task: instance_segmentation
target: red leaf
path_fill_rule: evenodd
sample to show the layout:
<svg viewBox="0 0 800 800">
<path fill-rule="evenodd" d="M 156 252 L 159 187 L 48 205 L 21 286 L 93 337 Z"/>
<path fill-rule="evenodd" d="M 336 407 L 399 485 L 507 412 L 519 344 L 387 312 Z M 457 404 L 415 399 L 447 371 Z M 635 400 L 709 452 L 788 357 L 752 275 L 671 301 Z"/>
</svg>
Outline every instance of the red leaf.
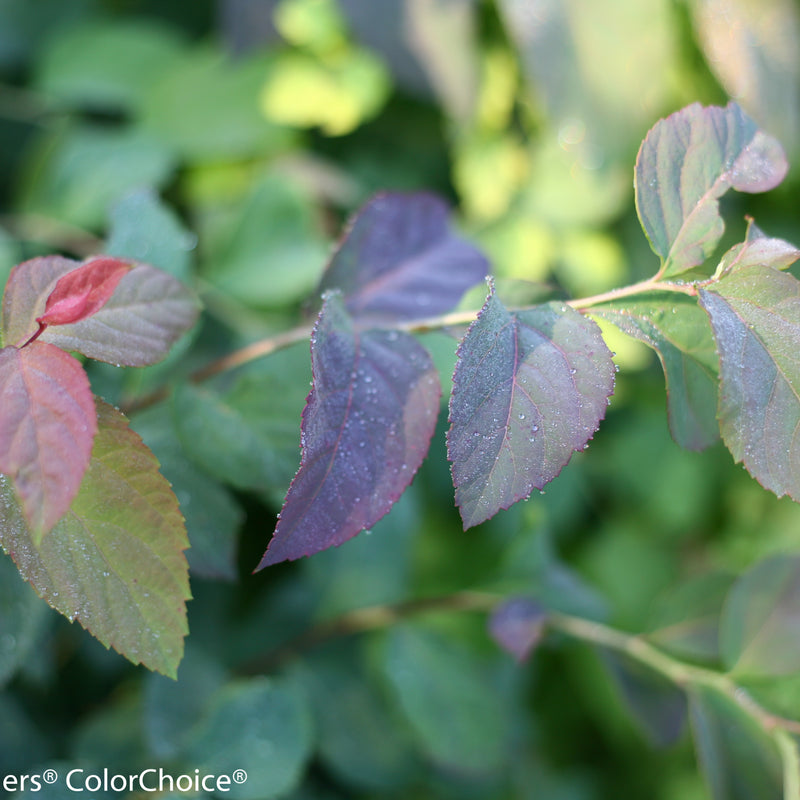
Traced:
<svg viewBox="0 0 800 800">
<path fill-rule="evenodd" d="M 8 347 L 0 350 L 0 472 L 13 480 L 27 521 L 35 535 L 43 536 L 67 510 L 76 494 L 89 463 L 97 424 L 94 402 L 86 374 L 77 360 L 53 345 L 34 341 L 24 348 Z"/>
<path fill-rule="evenodd" d="M 44 314 L 36 319 L 41 326 L 70 324 L 88 318 L 102 308 L 111 297 L 122 278 L 131 269 L 131 265 L 114 258 L 101 257 L 89 261 L 62 276 L 58 281 L 47 299 Z"/>
</svg>

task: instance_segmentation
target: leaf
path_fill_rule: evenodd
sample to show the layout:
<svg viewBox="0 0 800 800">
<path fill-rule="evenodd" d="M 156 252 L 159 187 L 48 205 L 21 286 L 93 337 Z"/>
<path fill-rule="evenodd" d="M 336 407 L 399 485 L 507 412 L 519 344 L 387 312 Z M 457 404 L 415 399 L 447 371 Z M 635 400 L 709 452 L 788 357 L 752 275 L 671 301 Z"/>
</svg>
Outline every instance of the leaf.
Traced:
<svg viewBox="0 0 800 800">
<path fill-rule="evenodd" d="M 783 150 L 777 140 L 757 128 L 756 124 L 733 102 L 724 108 L 712 107 L 705 108 L 695 103 L 659 122 L 651 129 L 640 148 L 635 171 L 635 187 L 637 212 L 653 249 L 662 259 L 661 276 L 673 277 L 701 264 L 712 253 L 724 231 L 718 200 L 729 188 L 751 193 L 767 191 L 778 185 L 785 176 L 788 166 Z"/>
<path fill-rule="evenodd" d="M 211 707 L 203 719 L 195 725 L 192 735 L 183 752 L 183 761 L 204 774 L 232 776 L 238 769 L 246 772 L 246 780 L 240 784 L 232 782 L 223 791 L 234 800 L 263 800 L 288 794 L 299 783 L 312 752 L 312 721 L 305 697 L 292 683 L 262 678 L 229 682 L 213 696 Z"/>
<path fill-rule="evenodd" d="M 541 640 L 545 630 L 548 612 L 542 605 L 535 600 L 525 597 L 515 597 L 504 600 L 492 613 L 489 622 L 489 630 L 492 637 L 501 647 L 510 653 L 520 662 L 527 660 L 531 653 Z"/>
<path fill-rule="evenodd" d="M 716 418 L 718 383 L 718 361 L 712 333 L 707 316 L 693 298 L 671 292 L 652 292 L 637 298 L 625 298 L 592 308 L 591 313 L 611 322 L 626 334 L 644 342 L 655 350 L 663 367 L 667 384 L 668 418 L 671 433 L 676 442 L 687 449 L 700 450 L 712 445 L 719 437 L 719 425 Z"/>
<path fill-rule="evenodd" d="M 16 563 L 22 575 L 50 605 L 70 620 L 76 620 L 107 647 L 112 647 L 133 662 L 174 677 L 182 653 L 184 636 L 187 632 L 185 602 L 189 597 L 188 571 L 183 551 L 188 544 L 178 504 L 166 480 L 159 474 L 157 462 L 117 410 L 97 400 L 98 428 L 90 464 L 79 492 L 67 513 L 38 545 L 33 539 L 8 482 L 0 479 L 0 544 Z"/>
<path fill-rule="evenodd" d="M 796 673 L 800 667 L 800 557 L 783 553 L 760 562 L 738 579 L 729 592 L 723 609 L 720 626 L 720 645 L 725 666 L 739 676 L 771 678 Z"/>
<path fill-rule="evenodd" d="M 392 193 L 375 195 L 352 219 L 322 278 L 320 290 L 341 289 L 347 310 L 357 320 L 385 324 L 392 321 L 420 319 L 437 315 L 454 308 L 466 290 L 485 278 L 489 270 L 488 262 L 479 250 L 450 231 L 447 206 L 438 198 L 426 193 L 407 194 Z"/>
<path fill-rule="evenodd" d="M 726 573 L 708 573 L 669 589 L 658 601 L 649 619 L 647 639 L 658 647 L 680 659 L 716 663 L 720 663 L 719 642 L 719 624 L 724 599 L 733 581 L 733 577 Z"/>
<path fill-rule="evenodd" d="M 21 580 L 13 562 L 5 556 L 0 556 L 0 686 L 5 686 L 19 668 L 24 668 L 30 660 L 40 655 L 36 647 L 50 617 L 48 609 L 25 582 Z"/>
<path fill-rule="evenodd" d="M 480 775 L 502 768 L 508 758 L 509 724 L 488 673 L 475 655 L 441 636 L 409 624 L 400 624 L 391 628 L 382 647 L 381 661 L 387 686 L 411 728 L 424 753 L 439 766 L 468 775 Z"/>
<path fill-rule="evenodd" d="M 782 766 L 774 740 L 767 736 L 753 717 L 744 712 L 728 698 L 713 689 L 696 685 L 689 691 L 690 715 L 697 758 L 713 800 L 784 800 Z"/>
<path fill-rule="evenodd" d="M 742 461 L 749 472 L 765 487 L 779 496 L 786 494 L 800 502 L 800 439 L 797 435 L 800 411 L 800 283 L 791 274 L 766 267 L 751 267 L 732 272 L 708 289 L 699 289 L 700 302 L 710 318 L 720 356 L 720 397 L 718 413 L 723 440 L 737 462 Z"/>
<path fill-rule="evenodd" d="M 198 303 L 191 291 L 170 275 L 146 264 L 137 263 L 122 279 L 110 300 L 97 312 L 87 319 L 46 330 L 40 338 L 69 351 L 77 351 L 88 357 L 117 365 L 134 366 L 146 366 L 162 360 L 179 337 L 194 325 L 199 310 Z"/>
<path fill-rule="evenodd" d="M 683 732 L 687 716 L 687 705 L 685 693 L 662 674 L 619 652 L 606 649 L 601 651 L 603 662 L 611 675 L 625 705 L 633 720 L 652 746 L 665 747 L 675 744 Z"/>
<path fill-rule="evenodd" d="M 97 426 L 94 403 L 87 376 L 77 360 L 52 345 L 34 342 L 24 348 L 6 347 L 0 353 L 0 472 L 12 480 L 34 542 L 38 544 L 41 539 L 66 512 L 78 491 L 89 462 Z"/>
<path fill-rule="evenodd" d="M 288 491 L 273 538 L 258 568 L 311 554 L 343 542 L 372 525 L 385 515 L 409 484 L 427 452 L 437 417 L 441 392 L 435 368 L 428 354 L 411 336 L 397 331 L 356 331 L 337 294 L 327 296 L 312 336 L 313 385 L 303 412 L 301 430 L 302 455 L 300 467 Z"/>
<path fill-rule="evenodd" d="M 461 343 L 450 405 L 450 429 L 446 438 L 458 505 L 465 529 L 484 521 L 553 480 L 577 450 L 583 449 L 599 426 L 614 386 L 614 365 L 596 324 L 570 308 L 553 303 L 511 315 L 492 292 Z"/>
<path fill-rule="evenodd" d="M 101 309 L 109 300 L 122 279 L 131 269 L 132 265 L 114 258 L 98 257 L 90 260 L 59 278 L 46 301 L 44 314 L 36 319 L 41 326 L 61 325 L 78 322 L 91 316 Z"/>
<path fill-rule="evenodd" d="M 722 277 L 734 269 L 738 269 L 754 266 L 765 266 L 781 269 L 787 268 L 800 258 L 800 250 L 790 243 L 781 239 L 769 237 L 750 219 L 748 225 L 746 240 L 730 248 L 722 258 L 715 274 L 716 278 Z"/>
<path fill-rule="evenodd" d="M 696 35 L 705 57 L 705 63 L 717 78 L 729 97 L 733 97 L 769 130 L 788 146 L 796 143 L 800 125 L 800 106 L 798 102 L 800 67 L 796 45 L 800 31 L 800 17 L 796 5 L 788 0 L 692 0 L 688 5 Z"/>
</svg>

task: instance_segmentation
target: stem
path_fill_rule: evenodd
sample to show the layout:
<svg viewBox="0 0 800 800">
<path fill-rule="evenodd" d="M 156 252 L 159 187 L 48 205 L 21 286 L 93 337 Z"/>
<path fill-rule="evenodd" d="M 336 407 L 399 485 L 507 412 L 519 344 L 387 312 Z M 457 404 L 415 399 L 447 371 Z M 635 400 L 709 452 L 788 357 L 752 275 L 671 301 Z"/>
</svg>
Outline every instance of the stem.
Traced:
<svg viewBox="0 0 800 800">
<path fill-rule="evenodd" d="M 578 640 L 622 653 L 659 673 L 681 689 L 697 686 L 706 686 L 722 693 L 758 723 L 763 730 L 774 739 L 783 759 L 787 785 L 800 785 L 800 765 L 797 760 L 797 748 L 792 736 L 800 735 L 800 722 L 771 713 L 760 705 L 745 691 L 724 674 L 713 670 L 684 663 L 658 649 L 639 635 L 625 633 L 600 623 L 560 613 L 553 613 L 548 616 L 547 627 Z M 319 623 L 244 670 L 251 674 L 272 669 L 331 639 L 384 629 L 404 619 L 426 613 L 474 611 L 489 613 L 505 598 L 501 595 L 486 592 L 465 591 L 445 596 L 426 598 L 397 604 L 367 607 L 347 612 L 336 618 Z M 800 794 L 786 794 L 793 799 Z"/>
<path fill-rule="evenodd" d="M 190 382 L 200 383 L 226 371 L 245 365 L 310 337 L 313 328 L 308 325 L 302 325 L 252 343 L 219 359 L 192 373 L 189 377 Z M 603 303 L 652 291 L 676 292 L 694 296 L 698 293 L 695 285 L 656 281 L 655 277 L 640 282 L 585 298 L 565 301 L 565 305 L 581 311 Z M 423 333 L 458 326 L 469 325 L 477 318 L 478 310 L 452 312 L 424 319 L 394 324 L 393 329 L 413 333 Z M 168 390 L 164 388 L 126 404 L 125 411 L 129 412 L 148 407 L 166 398 Z M 529 310 L 537 306 L 525 306 L 509 309 L 515 312 Z"/>
</svg>

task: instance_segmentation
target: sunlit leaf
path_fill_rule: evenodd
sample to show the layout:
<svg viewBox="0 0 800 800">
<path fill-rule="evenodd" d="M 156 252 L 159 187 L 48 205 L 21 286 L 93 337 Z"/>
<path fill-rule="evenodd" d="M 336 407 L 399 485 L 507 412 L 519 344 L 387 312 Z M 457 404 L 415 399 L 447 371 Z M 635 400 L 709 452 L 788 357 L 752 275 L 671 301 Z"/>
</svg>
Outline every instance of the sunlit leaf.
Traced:
<svg viewBox="0 0 800 800">
<path fill-rule="evenodd" d="M 572 309 L 553 303 L 511 315 L 492 292 L 461 344 L 450 405 L 451 428 L 448 432 L 448 456 L 451 462 L 456 498 L 465 528 L 476 525 L 548 484 L 566 465 L 574 451 L 583 449 L 599 426 L 614 386 L 614 365 L 596 324 Z"/>
<path fill-rule="evenodd" d="M 534 600 L 526 597 L 513 597 L 504 601 L 493 611 L 489 621 L 489 631 L 498 644 L 513 655 L 519 661 L 526 660 L 542 638 L 547 621 L 547 609 Z"/>
<path fill-rule="evenodd" d="M 722 616 L 720 632 L 721 650 L 725 665 L 737 674 L 752 677 L 771 677 L 795 674 L 800 668 L 800 557 L 787 554 L 772 557 L 759 563 L 737 580 L 727 596 Z"/>
<path fill-rule="evenodd" d="M 649 132 L 640 149 L 635 172 L 636 207 L 643 227 L 654 251 L 662 258 L 661 274 L 666 277 L 678 275 L 702 263 L 712 253 L 724 231 L 724 223 L 719 213 L 719 198 L 730 188 L 744 192 L 762 192 L 775 187 L 783 180 L 789 166 L 779 142 L 764 132 L 734 103 L 724 107 L 703 107 L 696 103 L 658 122 Z"/>
<path fill-rule="evenodd" d="M 729 97 L 735 97 L 740 104 L 791 150 L 797 146 L 800 129 L 800 105 L 797 98 L 800 85 L 800 62 L 796 45 L 800 32 L 800 16 L 796 5 L 790 0 L 693 0 L 687 4 L 705 57 L 705 62 L 718 79 Z"/>
<path fill-rule="evenodd" d="M 38 543 L 68 509 L 79 488 L 89 462 L 97 426 L 94 402 L 86 374 L 78 361 L 53 345 L 35 342 L 23 348 L 7 347 L 0 351 L 0 472 L 12 480 L 34 542 Z"/>
<path fill-rule="evenodd" d="M 91 459 L 81 487 L 68 512 L 37 546 L 7 481 L 0 482 L 0 543 L 41 597 L 70 620 L 76 620 L 107 647 L 112 647 L 134 663 L 174 676 L 183 651 L 183 637 L 187 634 L 185 603 L 189 596 L 188 571 L 183 551 L 188 545 L 179 506 L 166 480 L 158 473 L 158 464 L 118 411 L 98 400 L 97 409 L 99 423 Z"/>
<path fill-rule="evenodd" d="M 800 500 L 800 439 L 797 434 L 800 413 L 800 282 L 790 274 L 767 267 L 751 267 L 733 271 L 710 288 L 700 290 L 700 301 L 709 315 L 720 355 L 720 389 L 719 418 L 723 439 L 737 462 L 742 461 L 750 473 L 766 488 L 778 495 L 789 494 L 794 500 Z"/>
<path fill-rule="evenodd" d="M 407 487 L 427 452 L 438 414 L 441 391 L 435 368 L 428 354 L 411 336 L 395 331 L 356 332 L 339 295 L 328 295 L 312 336 L 312 365 L 314 384 L 303 413 L 301 431 L 302 453 L 300 468 L 290 487 L 273 538 L 258 568 L 287 559 L 295 559 L 341 543 L 380 520 Z"/>
<path fill-rule="evenodd" d="M 729 698 L 710 688 L 695 686 L 689 692 L 691 722 L 697 758 L 709 789 L 712 800 L 784 800 L 782 765 L 775 743 L 763 730 L 755 719 L 740 708 Z"/>
<path fill-rule="evenodd" d="M 700 450 L 710 445 L 719 438 L 719 425 L 716 418 L 718 361 L 711 329 L 706 315 L 694 299 L 681 294 L 662 292 L 653 292 L 638 298 L 625 298 L 593 308 L 591 313 L 613 323 L 627 334 L 649 345 L 659 356 L 665 375 L 667 387 L 669 425 L 673 437 L 681 446 L 694 450 Z"/>
<path fill-rule="evenodd" d="M 379 325 L 396 320 L 408 320 L 433 316 L 451 310 L 467 289 L 484 279 L 489 269 L 488 262 L 479 250 L 455 234 L 450 226 L 447 206 L 432 194 L 380 194 L 369 201 L 351 220 L 342 240 L 323 276 L 320 289 L 341 289 L 348 312 L 359 321 L 376 321 Z"/>
<path fill-rule="evenodd" d="M 740 269 L 753 266 L 766 266 L 778 269 L 786 269 L 800 258 L 800 250 L 792 244 L 782 239 L 767 236 L 751 219 L 748 224 L 747 236 L 745 241 L 734 246 L 723 255 L 716 273 L 716 277 L 721 277 L 734 269 Z"/>
</svg>

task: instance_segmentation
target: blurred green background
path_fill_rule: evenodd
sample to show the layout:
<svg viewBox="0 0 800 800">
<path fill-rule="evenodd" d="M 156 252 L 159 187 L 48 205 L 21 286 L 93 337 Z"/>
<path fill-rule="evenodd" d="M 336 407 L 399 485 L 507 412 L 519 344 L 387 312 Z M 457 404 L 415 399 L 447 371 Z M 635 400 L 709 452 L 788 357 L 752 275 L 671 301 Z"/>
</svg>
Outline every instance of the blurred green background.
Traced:
<svg viewBox="0 0 800 800">
<path fill-rule="evenodd" d="M 766 196 L 725 197 L 729 244 L 742 239 L 748 213 L 766 233 L 798 242 L 800 6 L 791 0 L 12 0 L 0 0 L 0 283 L 20 260 L 51 251 L 81 258 L 100 251 L 150 262 L 196 287 L 207 309 L 203 322 L 161 366 L 139 370 L 89 366 L 96 393 L 123 406 L 227 352 L 307 320 L 307 303 L 347 216 L 378 189 L 428 189 L 448 198 L 462 232 L 485 249 L 510 301 L 526 303 L 544 282 L 579 297 L 648 277 L 658 265 L 636 221 L 631 180 L 638 144 L 657 119 L 693 101 L 724 104 L 732 97 L 784 144 L 793 165 L 785 185 Z M 173 774 L 249 770 L 235 797 L 598 800 L 694 800 L 708 796 L 686 732 L 667 744 L 638 723 L 607 655 L 565 638 L 549 637 L 530 664 L 518 665 L 488 638 L 484 615 L 461 611 L 415 615 L 373 632 L 290 646 L 308 628 L 355 609 L 477 589 L 534 593 L 556 608 L 636 632 L 658 627 L 667 600 L 700 580 L 711 608 L 732 579 L 769 554 L 798 550 L 800 508 L 766 493 L 717 445 L 702 453 L 682 452 L 668 436 L 662 370 L 649 350 L 607 329 L 621 372 L 608 416 L 594 440 L 544 492 L 466 533 L 461 530 L 444 450 L 445 408 L 429 457 L 411 488 L 376 528 L 335 550 L 253 575 L 299 458 L 299 420 L 311 373 L 305 343 L 199 386 L 182 386 L 165 401 L 133 414 L 133 425 L 154 450 L 182 505 L 192 546 L 191 632 L 177 683 L 135 667 L 47 608 L 18 577 L 10 558 L 0 560 L 0 774 L 38 773 L 48 765 L 128 772 L 162 766 Z M 788 716 L 800 715 L 799 682 L 786 678 L 770 688 L 768 702 Z M 425 335 L 448 387 L 457 339 L 444 331 Z"/>
</svg>

